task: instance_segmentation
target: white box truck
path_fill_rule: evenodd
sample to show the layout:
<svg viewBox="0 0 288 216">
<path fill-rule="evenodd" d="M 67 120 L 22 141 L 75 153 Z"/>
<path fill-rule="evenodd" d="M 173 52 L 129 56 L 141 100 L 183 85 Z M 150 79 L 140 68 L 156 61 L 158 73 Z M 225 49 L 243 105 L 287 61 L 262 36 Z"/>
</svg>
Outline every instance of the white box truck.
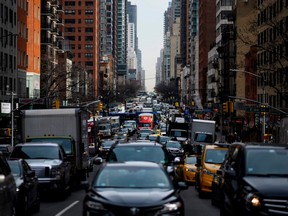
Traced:
<svg viewBox="0 0 288 216">
<path fill-rule="evenodd" d="M 191 126 L 191 139 L 194 151 L 198 153 L 195 154 L 201 154 L 203 147 L 208 144 L 213 144 L 216 140 L 216 121 L 210 120 L 196 119 L 192 119 Z"/>
<path fill-rule="evenodd" d="M 63 147 L 68 161 L 71 162 L 71 176 L 75 185 L 87 180 L 89 155 L 88 140 L 88 126 L 89 113 L 81 108 L 66 108 L 64 109 L 50 109 L 28 110 L 21 111 L 21 124 L 22 140 L 25 142 L 34 142 L 36 143 L 43 142 L 57 143 Z"/>
</svg>

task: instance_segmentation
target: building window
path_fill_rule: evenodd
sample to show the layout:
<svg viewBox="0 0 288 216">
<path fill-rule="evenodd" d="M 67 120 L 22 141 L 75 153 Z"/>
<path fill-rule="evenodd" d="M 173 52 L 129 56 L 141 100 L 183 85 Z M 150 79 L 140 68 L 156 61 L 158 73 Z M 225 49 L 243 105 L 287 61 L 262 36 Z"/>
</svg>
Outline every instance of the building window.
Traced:
<svg viewBox="0 0 288 216">
<path fill-rule="evenodd" d="M 65 19 L 65 23 L 68 24 L 75 24 L 75 19 Z"/>
<path fill-rule="evenodd" d="M 93 41 L 93 36 L 85 36 L 85 41 Z"/>
<path fill-rule="evenodd" d="M 85 46 L 85 50 L 86 48 L 88 50 L 93 49 L 93 44 L 86 44 Z"/>
<path fill-rule="evenodd" d="M 88 15 L 93 15 L 93 10 L 85 10 L 85 14 Z"/>
<path fill-rule="evenodd" d="M 93 58 L 93 53 L 85 53 L 85 57 L 88 58 Z"/>
<path fill-rule="evenodd" d="M 92 33 L 93 32 L 93 28 L 85 28 L 85 32 L 88 33 Z"/>
<path fill-rule="evenodd" d="M 93 1 L 86 1 L 85 4 L 85 6 L 93 6 Z"/>
<path fill-rule="evenodd" d="M 75 6 L 75 1 L 66 1 L 65 4 L 65 6 Z"/>
<path fill-rule="evenodd" d="M 85 19 L 85 23 L 88 24 L 93 24 L 94 22 L 94 20 L 92 19 Z"/>
<path fill-rule="evenodd" d="M 93 61 L 86 61 L 85 64 L 85 66 L 93 66 Z"/>
</svg>

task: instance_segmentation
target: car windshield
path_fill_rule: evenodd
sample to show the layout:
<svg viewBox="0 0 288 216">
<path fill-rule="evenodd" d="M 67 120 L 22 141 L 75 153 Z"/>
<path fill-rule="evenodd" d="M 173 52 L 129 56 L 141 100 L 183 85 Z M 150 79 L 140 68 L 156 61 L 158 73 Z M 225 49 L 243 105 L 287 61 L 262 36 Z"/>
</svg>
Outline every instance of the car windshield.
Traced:
<svg viewBox="0 0 288 216">
<path fill-rule="evenodd" d="M 196 157 L 192 156 L 194 157 L 187 157 L 186 164 L 196 164 Z"/>
<path fill-rule="evenodd" d="M 166 143 L 166 147 L 171 148 L 181 148 L 181 144 L 179 142 L 175 141 L 169 141 Z"/>
<path fill-rule="evenodd" d="M 64 150 L 66 155 L 73 154 L 74 154 L 73 144 L 69 138 L 65 139 L 65 138 L 48 138 L 44 138 L 40 137 L 42 138 L 29 138 L 25 141 L 33 143 L 37 143 L 41 142 L 42 143 L 46 143 L 50 142 L 52 143 L 56 143 L 62 146 Z"/>
<path fill-rule="evenodd" d="M 247 151 L 246 166 L 246 173 L 249 175 L 283 175 L 288 176 L 288 150 L 286 149 L 274 149 L 270 148 L 272 149 L 252 149 Z"/>
<path fill-rule="evenodd" d="M 222 161 L 224 161 L 227 150 L 225 149 L 207 149 L 205 159 L 205 163 L 220 164 L 224 162 Z"/>
<path fill-rule="evenodd" d="M 132 146 L 118 147 L 113 149 L 109 158 L 108 159 L 109 162 L 128 161 L 148 161 L 152 162 L 161 163 L 163 164 L 167 162 L 168 158 L 167 159 L 164 150 L 160 147 L 156 147 L 151 144 L 151 146 Z"/>
<path fill-rule="evenodd" d="M 93 183 L 92 187 L 105 188 L 170 188 L 171 184 L 168 177 L 161 169 L 157 168 L 136 167 L 132 167 L 126 166 L 128 167 L 105 167 L 99 174 L 97 178 Z M 146 177 L 149 176 L 149 178 Z"/>
<path fill-rule="evenodd" d="M 36 145 L 38 146 L 16 146 L 11 155 L 11 158 L 15 158 L 32 159 L 60 159 L 60 153 L 58 147 L 52 146 L 40 146 Z"/>
<path fill-rule="evenodd" d="M 198 142 L 212 142 L 213 138 L 212 140 L 212 135 L 210 134 L 196 134 L 195 137 L 195 141 Z"/>
</svg>

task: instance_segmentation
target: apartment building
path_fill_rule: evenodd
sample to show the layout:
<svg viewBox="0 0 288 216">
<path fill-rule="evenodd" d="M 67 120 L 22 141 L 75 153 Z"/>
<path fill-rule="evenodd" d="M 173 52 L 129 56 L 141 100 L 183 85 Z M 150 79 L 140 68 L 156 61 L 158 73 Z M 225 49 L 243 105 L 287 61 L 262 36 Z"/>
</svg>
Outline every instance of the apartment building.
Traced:
<svg viewBox="0 0 288 216">
<path fill-rule="evenodd" d="M 77 65 L 77 67 L 81 67 L 84 74 L 82 79 L 86 79 L 91 80 L 92 83 L 88 85 L 88 89 L 83 88 L 79 89 L 79 94 L 82 95 L 88 94 L 92 96 L 99 96 L 99 77 L 100 63 L 99 42 L 100 44 L 99 36 L 100 32 L 99 27 L 100 6 L 99 1 L 63 0 L 64 12 L 63 18 L 64 20 L 65 49 L 70 51 L 73 55 L 72 62 L 73 60 L 73 65 Z M 86 77 L 85 73 L 86 74 L 90 77 Z"/>
</svg>

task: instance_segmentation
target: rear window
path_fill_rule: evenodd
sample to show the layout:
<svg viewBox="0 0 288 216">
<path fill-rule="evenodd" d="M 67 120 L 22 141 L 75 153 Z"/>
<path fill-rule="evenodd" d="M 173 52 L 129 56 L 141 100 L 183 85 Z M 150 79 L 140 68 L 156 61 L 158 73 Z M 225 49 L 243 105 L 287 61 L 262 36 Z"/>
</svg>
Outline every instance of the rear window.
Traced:
<svg viewBox="0 0 288 216">
<path fill-rule="evenodd" d="M 127 146 L 123 147 L 118 147 L 114 148 L 110 155 L 108 159 L 109 162 L 126 161 L 147 161 L 165 164 L 168 160 L 167 155 L 166 155 L 164 150 L 160 147 L 151 146 L 151 147 L 147 146 L 143 147 L 138 147 L 133 146 L 129 147 L 130 146 Z"/>
</svg>

